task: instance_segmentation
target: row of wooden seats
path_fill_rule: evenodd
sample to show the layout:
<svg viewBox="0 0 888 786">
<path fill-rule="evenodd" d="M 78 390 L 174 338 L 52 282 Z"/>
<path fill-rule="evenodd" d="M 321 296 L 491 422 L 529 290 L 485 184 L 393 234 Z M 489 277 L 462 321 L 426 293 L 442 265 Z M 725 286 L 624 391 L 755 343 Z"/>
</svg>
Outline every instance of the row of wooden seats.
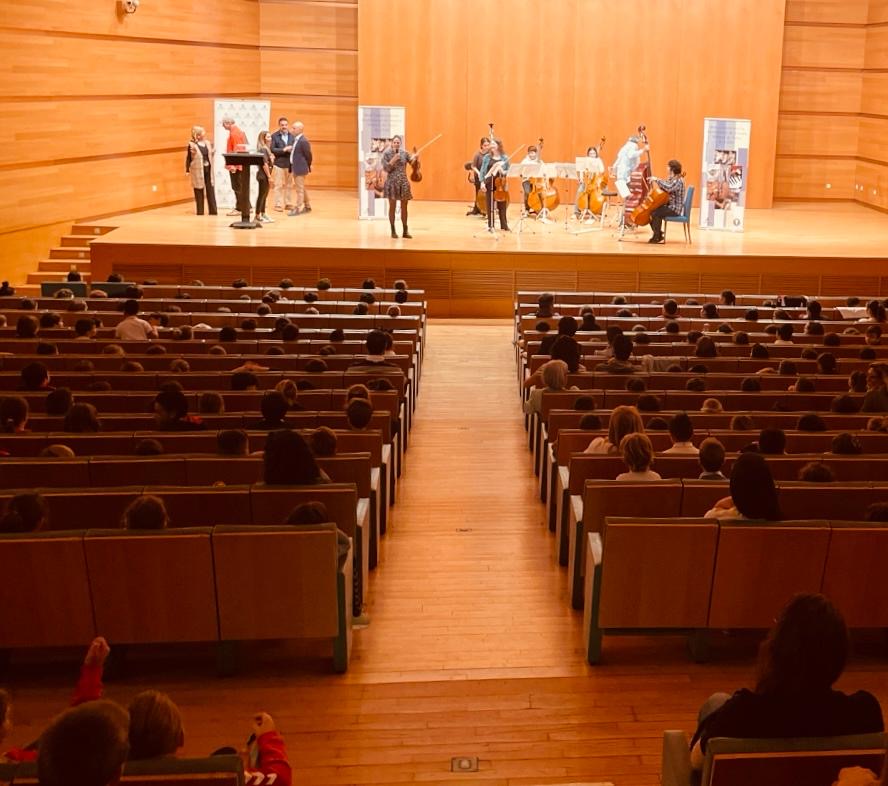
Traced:
<svg viewBox="0 0 888 786">
<path fill-rule="evenodd" d="M 719 303 L 721 292 L 651 292 L 581 291 L 551 290 L 546 292 L 539 290 L 518 290 L 515 299 L 516 303 L 537 303 L 540 296 L 544 294 L 553 294 L 557 302 L 581 305 L 598 303 L 605 304 L 611 303 L 614 297 L 623 297 L 634 303 L 661 303 L 666 299 L 673 299 L 682 304 L 688 299 L 694 299 L 701 303 L 708 302 Z M 760 305 L 766 300 L 776 301 L 781 295 L 774 293 L 743 293 L 735 292 L 736 304 L 750 306 Z M 848 295 L 817 295 L 815 299 L 819 301 L 824 308 L 845 306 L 848 298 L 852 293 Z M 873 295 L 857 294 L 856 297 L 865 304 Z"/>
<path fill-rule="evenodd" d="M 194 786 L 198 783 L 202 786 L 246 786 L 243 761 L 239 755 L 221 755 L 203 758 L 170 757 L 130 761 L 125 764 L 120 783 L 124 786 Z M 36 763 L 0 763 L 0 785 L 5 786 L 39 786 Z"/>
<path fill-rule="evenodd" d="M 0 569 L 5 577 L 1 594 L 5 623 L 0 628 L 0 649 L 78 646 L 100 634 L 117 644 L 215 642 L 228 649 L 239 641 L 278 639 L 325 639 L 329 644 L 335 671 L 347 670 L 351 638 L 351 559 L 341 573 L 338 568 L 336 523 L 307 527 L 281 526 L 214 526 L 161 531 L 139 531 L 96 529 L 0 536 Z"/>
<path fill-rule="evenodd" d="M 370 499 L 358 497 L 355 483 L 335 483 L 312 486 L 266 486 L 262 484 L 247 484 L 207 487 L 165 486 L 147 485 L 143 482 L 131 487 L 37 488 L 49 506 L 49 530 L 57 530 L 122 527 L 122 515 L 129 504 L 143 494 L 151 494 L 162 499 L 169 515 L 171 529 L 208 526 L 283 525 L 292 509 L 305 502 L 320 501 L 327 507 L 330 520 L 354 540 L 355 571 L 360 576 L 362 591 L 367 593 L 372 545 L 378 542 L 370 517 Z M 0 501 L 3 505 L 22 490 L 4 489 L 0 494 Z"/>
<path fill-rule="evenodd" d="M 573 608 L 581 608 L 583 601 L 583 581 L 585 574 L 585 542 L 587 532 L 603 532 L 608 516 L 629 516 L 670 518 L 703 516 L 719 499 L 730 495 L 728 482 L 692 480 L 671 480 L 639 482 L 586 480 L 582 495 L 570 496 L 568 518 L 568 585 Z M 862 519 L 868 506 L 874 503 L 888 501 L 888 484 L 865 482 L 821 484 L 792 481 L 777 481 L 778 499 L 785 520 L 804 519 L 857 520 Z M 766 528 L 772 524 L 759 524 Z"/>
<path fill-rule="evenodd" d="M 555 319 L 565 316 L 580 317 L 580 310 L 586 306 L 592 306 L 596 319 L 600 316 L 616 315 L 620 310 L 627 309 L 642 317 L 668 319 L 676 318 L 680 320 L 701 317 L 701 309 L 705 302 L 716 305 L 718 316 L 710 319 L 743 319 L 749 309 L 755 308 L 761 320 L 779 319 L 773 315 L 780 310 L 790 317 L 779 321 L 807 321 L 807 312 L 805 308 L 763 306 L 764 298 L 756 304 L 730 306 L 718 304 L 717 300 L 700 300 L 698 305 L 688 305 L 685 299 L 678 301 L 678 313 L 673 317 L 669 317 L 664 314 L 662 304 L 669 298 L 663 298 L 658 302 L 622 304 L 604 303 L 593 304 L 589 303 L 578 304 L 559 302 L 554 303 Z M 535 317 L 539 306 L 537 302 L 529 303 L 525 302 L 517 304 L 515 313 L 517 318 Z M 840 320 L 844 318 L 837 307 L 826 306 L 821 313 L 822 318 L 828 320 Z"/>
<path fill-rule="evenodd" d="M 571 495 L 582 495 L 587 480 L 613 480 L 627 469 L 621 457 L 613 455 L 574 453 L 559 457 L 559 464 L 554 469 L 550 491 L 546 501 L 549 529 L 556 534 L 554 548 L 559 564 L 567 565 L 569 544 L 567 533 Z M 841 456 L 819 453 L 769 456 L 768 463 L 776 481 L 795 481 L 802 467 L 812 462 L 821 463 L 830 468 L 838 483 L 857 482 L 884 483 L 888 477 L 888 455 Z M 658 454 L 653 467 L 664 479 L 696 480 L 702 472 L 697 456 L 689 455 Z M 732 465 L 739 453 L 727 453 L 722 473 L 729 477 Z"/>
<path fill-rule="evenodd" d="M 716 318 L 686 317 L 679 322 L 682 331 L 702 330 L 716 331 L 719 325 L 726 322 L 735 332 L 742 331 L 765 332 L 765 326 L 769 323 L 762 318 L 752 321 L 741 318 L 728 319 Z M 596 316 L 596 320 L 602 332 L 613 326 L 619 327 L 626 333 L 631 333 L 636 325 L 641 325 L 652 335 L 664 328 L 667 320 L 661 317 L 624 316 Z M 533 340 L 541 335 L 535 329 L 540 322 L 546 322 L 550 327 L 550 332 L 557 329 L 559 317 L 543 317 L 526 316 L 519 318 L 516 328 L 519 336 L 523 336 L 527 340 Z M 866 325 L 838 319 L 834 320 L 818 320 L 823 326 L 825 333 L 833 332 L 842 333 L 844 329 L 852 325 L 863 333 Z M 802 332 L 805 322 L 794 323 L 797 332 Z M 730 334 L 724 334 L 729 340 Z"/>
<path fill-rule="evenodd" d="M 191 313 L 184 311 L 167 313 L 170 328 L 202 323 L 216 329 L 227 326 L 238 328 L 243 320 L 248 318 L 256 321 L 258 330 L 272 330 L 278 317 L 285 315 L 301 329 L 308 328 L 331 330 L 335 328 L 367 331 L 373 329 L 398 330 L 419 330 L 421 323 L 419 316 L 408 316 L 390 317 L 386 315 L 308 314 L 282 310 L 267 316 L 258 316 L 255 311 L 243 312 Z M 121 311 L 114 310 L 76 311 L 77 318 L 99 318 L 105 326 L 114 326 L 125 318 Z M 34 311 L 0 310 L 9 324 L 14 325 L 21 315 L 36 315 Z M 11 337 L 14 332 L 8 326 L 0 334 L 1 338 Z"/>
<path fill-rule="evenodd" d="M 249 285 L 245 287 L 234 287 L 230 285 L 180 284 L 148 284 L 135 281 L 117 282 L 92 282 L 87 289 L 98 289 L 104 291 L 111 297 L 122 297 L 127 287 L 138 286 L 143 292 L 143 298 L 179 299 L 185 296 L 190 299 L 214 298 L 223 299 L 236 299 L 245 294 L 253 300 L 261 301 L 262 297 L 270 291 L 274 291 L 281 295 L 301 298 L 304 293 L 310 291 L 317 295 L 319 300 L 342 300 L 357 302 L 361 295 L 371 292 L 378 298 L 392 299 L 398 290 L 393 288 L 331 287 L 327 289 L 317 289 L 315 282 L 301 282 L 293 280 L 293 287 L 283 288 L 277 283 L 265 285 Z M 62 288 L 71 288 L 71 283 L 52 282 L 43 285 L 54 292 Z M 426 298 L 424 290 L 408 289 L 411 298 L 422 299 Z M 15 296 L 0 299 L 0 303 L 9 300 L 16 300 Z"/>
<path fill-rule="evenodd" d="M 76 402 L 92 403 L 101 414 L 121 412 L 143 413 L 152 412 L 156 391 L 113 391 L 83 391 L 76 394 Z M 299 391 L 298 402 L 307 411 L 341 410 L 345 405 L 347 393 L 346 389 L 326 388 Z M 245 391 L 215 390 L 222 397 L 225 412 L 258 412 L 265 391 Z M 370 391 L 370 399 L 375 409 L 388 410 L 393 416 L 397 414 L 398 396 L 396 391 Z M 45 412 L 47 391 L 16 391 L 15 395 L 27 400 L 31 414 Z M 205 391 L 184 391 L 191 412 L 197 412 L 200 398 Z"/>
<path fill-rule="evenodd" d="M 618 517 L 608 516 L 603 531 L 588 533 L 581 545 L 588 568 L 585 584 L 584 635 L 589 664 L 600 662 L 603 635 L 656 632 L 691 635 L 692 653 L 699 659 L 705 658 L 707 630 L 769 629 L 787 599 L 798 593 L 824 593 L 840 608 L 849 628 L 888 628 L 888 586 L 883 579 L 888 571 L 888 525 L 833 519 L 821 514 L 817 520 L 790 520 L 766 524 L 742 521 L 717 521 L 695 518 L 636 517 L 629 513 Z"/>
</svg>

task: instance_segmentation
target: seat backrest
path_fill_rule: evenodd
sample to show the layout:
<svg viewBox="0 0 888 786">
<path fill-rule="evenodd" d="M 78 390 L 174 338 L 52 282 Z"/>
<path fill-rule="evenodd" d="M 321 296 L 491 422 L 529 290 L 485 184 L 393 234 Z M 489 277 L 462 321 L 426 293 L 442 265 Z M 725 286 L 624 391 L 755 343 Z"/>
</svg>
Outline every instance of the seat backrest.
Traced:
<svg viewBox="0 0 888 786">
<path fill-rule="evenodd" d="M 785 604 L 797 593 L 820 593 L 829 542 L 830 531 L 827 521 L 758 522 L 738 521 L 721 521 L 718 548 L 712 587 L 708 627 L 718 629 L 753 628 L 768 629 Z"/>
<path fill-rule="evenodd" d="M 282 639 L 313 637 L 336 637 L 338 630 L 338 590 L 337 537 L 334 524 L 310 527 L 219 527 L 214 531 L 213 542 L 221 640 Z"/>
<path fill-rule="evenodd" d="M 823 579 L 822 590 L 841 610 L 848 626 L 872 628 L 888 627 L 888 587 L 883 579 L 888 573 L 888 525 L 883 523 L 847 522 L 833 521 L 827 559 Z"/>
<path fill-rule="evenodd" d="M 96 635 L 87 571 L 82 531 L 9 535 L 0 536 L 0 603 L 4 622 L 0 627 L 0 648 L 67 646 L 81 646 Z"/>
<path fill-rule="evenodd" d="M 91 486 L 161 485 L 170 485 L 181 483 L 185 473 L 185 460 L 180 457 L 155 456 L 143 458 L 94 458 L 90 460 L 89 469 Z"/>
<path fill-rule="evenodd" d="M 60 488 L 90 486 L 90 480 L 88 462 L 86 458 L 66 459 L 35 458 L 18 460 L 6 459 L 0 462 L 0 488 L 26 488 L 40 486 Z"/>
<path fill-rule="evenodd" d="M 883 733 L 842 737 L 820 738 L 786 738 L 767 740 L 728 738 L 713 738 L 708 741 L 702 776 L 702 786 L 784 786 L 788 784 L 804 784 L 808 786 L 832 786 L 842 768 L 858 766 L 880 773 L 884 757 L 885 742 Z"/>
<path fill-rule="evenodd" d="M 326 472 L 332 481 L 336 483 L 355 483 L 358 497 L 365 498 L 370 497 L 371 487 L 371 466 L 369 453 L 362 454 L 343 454 L 330 457 L 318 457 L 317 462 L 319 468 Z"/>
<path fill-rule="evenodd" d="M 229 484 L 253 484 L 262 481 L 264 467 L 262 457 L 254 456 L 228 456 L 209 455 L 205 456 L 190 456 L 185 459 L 185 481 L 190 486 L 208 486 L 218 482 Z"/>
<path fill-rule="evenodd" d="M 127 786 L 244 786 L 245 782 L 243 763 L 239 756 L 228 755 L 203 758 L 190 758 L 170 757 L 126 762 L 120 784 Z M 38 786 L 36 763 L 27 763 L 18 766 L 14 780 L 15 786 Z"/>
<path fill-rule="evenodd" d="M 643 521 L 625 517 L 614 518 L 609 516 L 606 523 L 607 538 L 603 550 L 598 625 L 603 628 L 705 628 L 707 620 L 710 590 L 715 562 L 718 528 L 715 522 L 702 519 L 647 519 Z"/>
<path fill-rule="evenodd" d="M 250 486 L 244 485 L 195 488 L 183 487 L 161 487 L 149 489 L 150 493 L 163 499 L 170 519 L 170 526 L 178 528 L 183 527 L 229 525 L 242 525 L 250 523 Z"/>
<path fill-rule="evenodd" d="M 262 525 L 279 525 L 284 523 L 292 510 L 302 503 L 313 501 L 322 502 L 327 509 L 330 519 L 344 532 L 351 537 L 355 537 L 357 524 L 357 492 L 354 484 L 320 484 L 308 486 L 271 486 L 257 485 L 253 487 L 251 495 L 252 523 Z"/>
<path fill-rule="evenodd" d="M 806 483 L 798 481 L 778 481 L 779 502 L 784 518 L 795 519 L 821 517 L 835 520 L 862 519 L 869 504 L 888 499 L 888 487 L 874 487 L 870 482 L 848 483 Z"/>
<path fill-rule="evenodd" d="M 692 185 L 687 186 L 683 208 L 682 216 L 689 218 L 693 202 L 693 198 L 695 189 L 696 188 Z"/>
<path fill-rule="evenodd" d="M 587 481 L 584 490 L 583 523 L 585 532 L 604 532 L 606 516 L 615 516 L 652 517 L 657 516 L 670 517 L 679 515 L 682 488 L 679 481 L 622 482 L 618 481 Z M 606 532 L 603 537 L 606 549 Z"/>
<path fill-rule="evenodd" d="M 210 528 L 157 531 L 88 530 L 84 543 L 97 628 L 110 640 L 121 643 L 141 643 L 218 640 L 218 629 Z"/>
</svg>

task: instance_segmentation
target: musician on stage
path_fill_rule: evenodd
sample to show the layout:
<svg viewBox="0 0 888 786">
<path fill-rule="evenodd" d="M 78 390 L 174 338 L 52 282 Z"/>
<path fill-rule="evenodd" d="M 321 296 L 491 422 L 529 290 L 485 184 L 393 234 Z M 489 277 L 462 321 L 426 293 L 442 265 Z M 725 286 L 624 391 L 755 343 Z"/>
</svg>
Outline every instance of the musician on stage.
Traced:
<svg viewBox="0 0 888 786">
<path fill-rule="evenodd" d="M 523 164 L 542 164 L 539 148 L 535 145 L 530 145 L 527 149 L 527 153 L 520 163 Z M 533 213 L 528 202 L 529 196 L 533 189 L 533 185 L 531 181 L 528 177 L 521 175 L 524 204 L 525 210 L 529 213 Z"/>
<path fill-rule="evenodd" d="M 685 196 L 685 184 L 682 175 L 682 164 L 678 161 L 674 159 L 668 161 L 669 175 L 667 179 L 652 178 L 651 182 L 656 184 L 670 195 L 668 203 L 657 208 L 651 212 L 650 224 L 653 233 L 648 243 L 660 243 L 665 242 L 665 237 L 661 231 L 663 220 L 666 216 L 677 216 L 682 214 Z"/>
<path fill-rule="evenodd" d="M 619 184 L 622 183 L 627 190 L 630 177 L 632 172 L 638 165 L 640 161 L 641 155 L 647 148 L 642 136 L 634 135 L 629 137 L 627 141 L 621 148 L 614 163 L 615 175 L 615 181 Z M 618 184 L 618 189 L 623 194 Z"/>
<path fill-rule="evenodd" d="M 590 159 L 587 172 L 592 176 L 605 173 L 604 161 L 600 157 L 598 148 L 593 146 L 588 148 L 585 154 L 585 158 Z M 585 189 L 584 172 L 578 172 L 579 181 L 575 199 L 575 215 L 578 219 L 582 212 L 579 207 L 580 198 Z"/>
<path fill-rule="evenodd" d="M 508 204 L 505 199 L 497 200 L 495 196 L 497 176 L 505 176 L 509 168 L 509 162 L 501 140 L 496 139 L 482 160 L 482 164 L 479 174 L 481 181 L 481 189 L 486 195 L 488 231 L 494 232 L 495 212 L 499 214 L 500 227 L 504 231 L 509 231 L 507 220 L 507 208 Z"/>
<path fill-rule="evenodd" d="M 383 190 L 385 196 L 389 201 L 389 216 L 392 238 L 399 238 L 395 228 L 396 205 L 399 200 L 401 207 L 402 237 L 408 239 L 412 238 L 408 229 L 408 203 L 412 198 L 412 192 L 409 179 L 406 172 L 407 164 L 416 160 L 417 156 L 401 150 L 402 138 L 396 135 L 392 138 L 389 149 L 383 154 L 382 165 L 387 175 Z"/>
<path fill-rule="evenodd" d="M 471 163 L 465 166 L 473 173 L 471 179 L 473 183 L 475 192 L 472 208 L 465 215 L 481 215 L 482 211 L 478 207 L 478 195 L 480 191 L 481 182 L 479 174 L 484 158 L 489 148 L 489 141 L 486 137 L 480 139 L 479 148 L 474 155 Z"/>
</svg>

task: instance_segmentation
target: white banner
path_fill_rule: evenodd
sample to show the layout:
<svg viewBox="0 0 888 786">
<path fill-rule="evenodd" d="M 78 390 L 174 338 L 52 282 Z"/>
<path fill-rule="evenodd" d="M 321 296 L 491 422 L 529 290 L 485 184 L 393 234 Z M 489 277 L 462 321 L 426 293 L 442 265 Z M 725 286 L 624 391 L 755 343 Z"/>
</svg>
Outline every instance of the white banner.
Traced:
<svg viewBox="0 0 888 786">
<path fill-rule="evenodd" d="M 224 156 L 228 139 L 228 131 L 222 127 L 222 118 L 231 117 L 237 126 L 245 133 L 250 151 L 255 151 L 260 132 L 277 130 L 269 128 L 271 105 L 269 101 L 256 100 L 216 99 L 214 103 L 214 119 L 213 140 L 216 151 L 214 167 L 216 197 L 219 208 L 233 209 L 236 205 L 235 195 L 230 186 L 229 172 L 225 168 Z M 258 189 L 258 185 L 255 179 L 255 167 L 250 168 L 250 199 L 251 205 L 255 205 Z M 273 199 L 270 193 L 269 200 Z"/>
<path fill-rule="evenodd" d="M 382 167 L 382 155 L 394 135 L 405 136 L 405 108 L 396 106 L 358 106 L 358 162 L 359 218 L 388 218 L 388 203 L 383 194 L 383 190 L 386 174 Z"/>
<path fill-rule="evenodd" d="M 743 231 L 745 213 L 751 121 L 743 119 L 717 118 L 705 118 L 700 203 L 700 227 L 706 229 L 728 230 L 738 232 Z"/>
</svg>

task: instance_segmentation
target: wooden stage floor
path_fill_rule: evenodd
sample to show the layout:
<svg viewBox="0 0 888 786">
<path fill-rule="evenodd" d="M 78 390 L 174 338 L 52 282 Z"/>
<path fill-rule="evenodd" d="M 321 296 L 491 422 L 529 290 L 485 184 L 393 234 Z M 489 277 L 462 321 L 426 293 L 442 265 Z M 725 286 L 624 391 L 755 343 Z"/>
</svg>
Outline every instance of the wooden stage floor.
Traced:
<svg viewBox="0 0 888 786">
<path fill-rule="evenodd" d="M 519 235 L 517 207 L 510 208 L 511 233 L 502 233 L 497 240 L 484 233 L 484 219 L 465 216 L 466 204 L 422 201 L 411 202 L 411 240 L 391 239 L 387 220 L 359 221 L 353 194 L 327 191 L 315 193 L 312 214 L 291 218 L 282 213 L 271 213 L 276 222 L 254 231 L 232 230 L 229 217 L 194 216 L 190 203 L 113 217 L 99 223 L 118 227 L 92 243 L 93 270 L 103 278 L 112 268 L 138 280 L 152 278 L 171 283 L 200 279 L 208 283 L 226 283 L 240 277 L 270 286 L 286 275 L 308 281 L 325 274 L 337 284 L 356 286 L 367 274 L 387 283 L 404 277 L 412 287 L 425 289 L 435 316 L 508 316 L 514 291 L 524 289 L 691 292 L 718 291 L 727 286 L 741 291 L 818 294 L 888 294 L 888 216 L 854 203 L 781 203 L 769 210 L 749 210 L 744 234 L 693 229 L 693 245 L 684 244 L 681 227 L 672 226 L 668 244 L 648 245 L 649 229 L 641 229 L 621 240 L 610 226 L 577 235 L 573 219 L 565 229 L 563 208 L 550 225 L 529 220 Z"/>
</svg>

